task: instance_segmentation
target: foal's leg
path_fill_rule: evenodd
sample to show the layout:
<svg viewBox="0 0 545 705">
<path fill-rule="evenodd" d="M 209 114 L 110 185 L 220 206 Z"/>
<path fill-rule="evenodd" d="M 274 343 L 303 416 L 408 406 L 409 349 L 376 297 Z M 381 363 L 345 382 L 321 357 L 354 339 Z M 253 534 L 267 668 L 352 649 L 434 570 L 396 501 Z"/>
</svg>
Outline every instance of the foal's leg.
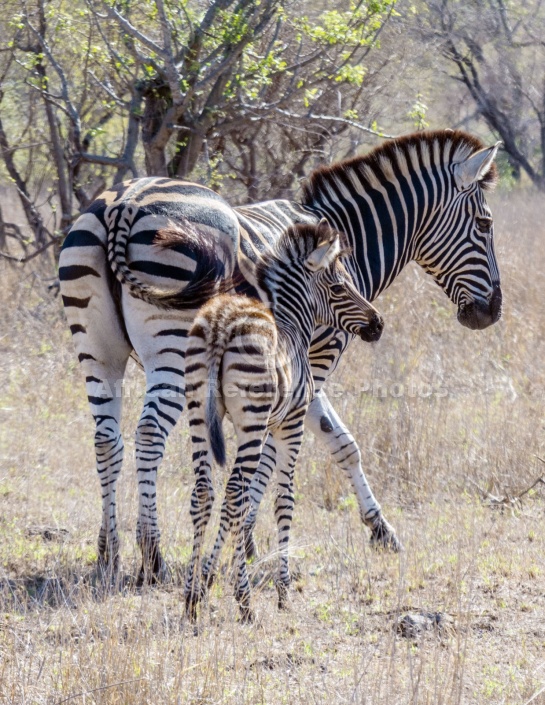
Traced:
<svg viewBox="0 0 545 705">
<path fill-rule="evenodd" d="M 240 606 L 242 619 L 246 621 L 251 621 L 253 617 L 250 607 L 250 587 L 247 570 L 244 543 L 243 523 L 249 507 L 248 490 L 251 479 L 258 465 L 263 440 L 256 437 L 239 446 L 236 460 L 226 486 L 225 497 L 221 510 L 219 531 L 212 552 L 203 570 L 203 581 L 205 588 L 210 587 L 214 580 L 221 551 L 229 533 L 232 532 L 235 544 L 233 566 L 235 573 L 235 596 Z"/>
<path fill-rule="evenodd" d="M 214 579 L 221 551 L 229 532 L 233 532 L 235 544 L 234 568 L 236 572 L 235 581 L 235 595 L 240 606 L 242 619 L 246 621 L 253 619 L 249 605 L 250 599 L 250 588 L 245 557 L 243 525 L 249 509 L 249 488 L 259 463 L 271 405 L 269 398 L 263 403 L 263 397 L 259 397 L 259 412 L 251 411 L 257 406 L 250 396 L 247 404 L 243 404 L 236 414 L 231 407 L 230 416 L 234 423 L 237 434 L 238 446 L 236 460 L 226 486 L 225 497 L 221 510 L 219 531 L 211 554 L 203 569 L 203 581 L 206 587 L 211 585 Z"/>
<path fill-rule="evenodd" d="M 293 479 L 295 466 L 300 449 L 303 435 L 304 418 L 307 407 L 291 413 L 279 428 L 274 431 L 274 435 L 277 451 L 277 491 L 275 501 L 275 513 L 278 535 L 279 567 L 276 583 L 278 594 L 278 606 L 281 610 L 286 607 L 287 594 L 291 579 L 289 567 L 289 543 L 294 505 Z"/>
<path fill-rule="evenodd" d="M 206 425 L 206 411 L 208 384 L 207 352 L 206 348 L 190 340 L 187 352 L 188 367 L 187 384 L 188 411 L 192 445 L 192 460 L 195 477 L 195 484 L 191 497 L 190 513 L 194 529 L 193 548 L 186 579 L 185 592 L 186 613 L 193 621 L 196 617 L 196 609 L 202 593 L 200 583 L 202 546 L 207 526 L 209 522 L 214 499 L 214 492 L 211 473 L 212 463 L 209 435 Z M 218 408 L 219 415 L 223 417 L 223 409 Z"/>
<path fill-rule="evenodd" d="M 253 478 L 250 487 L 250 509 L 244 524 L 245 548 L 247 558 L 250 559 L 257 557 L 257 549 L 254 537 L 254 532 L 258 509 L 263 498 L 266 489 L 269 484 L 276 464 L 276 450 L 273 435 L 269 433 L 263 448 L 259 465 Z"/>
</svg>

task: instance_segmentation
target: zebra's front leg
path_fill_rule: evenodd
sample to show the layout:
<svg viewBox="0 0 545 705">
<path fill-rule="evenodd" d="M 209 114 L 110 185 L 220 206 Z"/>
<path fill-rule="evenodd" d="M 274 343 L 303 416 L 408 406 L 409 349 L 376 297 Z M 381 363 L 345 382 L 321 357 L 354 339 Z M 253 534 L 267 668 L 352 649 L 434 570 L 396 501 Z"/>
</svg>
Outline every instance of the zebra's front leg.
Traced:
<svg viewBox="0 0 545 705">
<path fill-rule="evenodd" d="M 268 434 L 267 439 L 263 448 L 259 465 L 251 482 L 249 499 L 250 507 L 247 517 L 244 524 L 245 550 L 247 559 L 256 558 L 258 554 L 254 536 L 254 532 L 258 509 L 263 498 L 266 489 L 269 484 L 276 464 L 276 450 L 273 434 Z"/>
<path fill-rule="evenodd" d="M 136 532 L 136 538 L 142 552 L 142 564 L 137 583 L 140 587 L 145 582 L 164 582 L 169 579 L 170 573 L 160 551 L 160 533 L 157 516 L 156 490 L 157 472 L 163 457 L 166 441 L 170 432 L 175 425 L 183 409 L 184 397 L 183 388 L 165 381 L 157 382 L 152 379 L 148 384 L 143 411 L 139 421 L 135 437 L 137 476 L 139 495 L 139 514 Z"/>
<path fill-rule="evenodd" d="M 384 517 L 381 508 L 372 491 L 363 472 L 361 464 L 361 453 L 355 440 L 331 405 L 324 392 L 320 391 L 316 394 L 309 407 L 305 421 L 305 425 L 326 445 L 335 460 L 349 477 L 357 497 L 361 519 L 371 529 L 371 544 L 397 552 L 402 548 L 394 529 Z"/>
</svg>

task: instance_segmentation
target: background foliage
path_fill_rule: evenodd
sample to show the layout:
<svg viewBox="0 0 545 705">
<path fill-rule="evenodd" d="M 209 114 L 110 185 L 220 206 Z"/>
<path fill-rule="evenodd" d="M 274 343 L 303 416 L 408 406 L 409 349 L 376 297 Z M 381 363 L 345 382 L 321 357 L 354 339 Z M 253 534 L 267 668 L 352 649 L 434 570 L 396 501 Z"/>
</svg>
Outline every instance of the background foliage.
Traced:
<svg viewBox="0 0 545 705">
<path fill-rule="evenodd" d="M 500 161 L 506 184 L 529 183 L 545 189 L 545 103 L 544 48 L 545 10 L 538 0 L 517 3 L 503 0 L 423 0 L 414 4 L 404 0 L 340 0 L 334 3 L 287 0 L 123 0 L 115 3 L 110 0 L 6 0 L 0 23 L 0 35 L 7 40 L 0 46 L 0 179 L 19 202 L 19 215 L 6 223 L 0 207 L 0 251 L 26 258 L 60 243 L 75 218 L 108 184 L 142 175 L 169 175 L 206 182 L 235 203 L 274 197 L 294 197 L 303 176 L 322 162 L 352 155 L 379 142 L 382 137 L 418 129 L 462 126 L 489 140 L 501 139 L 505 146 Z"/>
</svg>

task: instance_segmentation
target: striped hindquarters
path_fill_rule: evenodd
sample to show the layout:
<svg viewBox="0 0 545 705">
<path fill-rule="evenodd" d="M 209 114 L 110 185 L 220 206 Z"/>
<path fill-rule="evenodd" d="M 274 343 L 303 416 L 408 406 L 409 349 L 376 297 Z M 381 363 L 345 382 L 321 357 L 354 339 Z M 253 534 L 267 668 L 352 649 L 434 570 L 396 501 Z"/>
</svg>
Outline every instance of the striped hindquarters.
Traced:
<svg viewBox="0 0 545 705">
<path fill-rule="evenodd" d="M 133 297 L 140 298 L 156 306 L 183 309 L 196 309 L 219 291 L 228 287 L 234 269 L 239 236 L 239 226 L 233 211 L 223 198 L 204 186 L 170 179 L 143 179 L 134 183 L 122 197 L 106 207 L 104 215 L 108 236 L 107 252 L 110 265 L 115 275 L 128 289 Z"/>
<path fill-rule="evenodd" d="M 277 389 L 275 363 L 277 344 L 277 330 L 272 315 L 261 303 L 245 297 L 224 295 L 215 298 L 200 310 L 191 329 L 186 356 L 186 390 L 193 443 L 209 440 L 215 458 L 222 465 L 225 461 L 225 448 L 220 423 L 226 410 L 235 421 L 241 433 L 260 432 L 265 435 L 271 410 L 276 400 Z"/>
</svg>

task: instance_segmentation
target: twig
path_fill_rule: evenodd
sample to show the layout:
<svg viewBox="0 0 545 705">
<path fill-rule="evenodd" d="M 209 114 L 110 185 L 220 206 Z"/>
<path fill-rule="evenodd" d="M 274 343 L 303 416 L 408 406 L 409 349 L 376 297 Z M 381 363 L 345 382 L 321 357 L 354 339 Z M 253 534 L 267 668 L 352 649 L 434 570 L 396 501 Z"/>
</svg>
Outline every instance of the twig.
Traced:
<svg viewBox="0 0 545 705">
<path fill-rule="evenodd" d="M 528 705 L 532 702 L 545 691 L 545 686 L 544 686 L 538 690 L 530 699 L 526 701 L 524 705 Z"/>
<path fill-rule="evenodd" d="M 94 689 L 73 694 L 63 699 L 56 702 L 55 705 L 60 705 L 76 698 L 81 697 L 115 687 L 126 684 L 137 682 L 144 680 L 148 680 L 147 676 L 143 676 L 143 677 L 122 681 L 111 684 L 104 686 L 99 687 Z"/>
<path fill-rule="evenodd" d="M 40 254 L 54 244 L 59 242 L 59 238 L 52 240 L 40 248 L 36 250 L 29 255 L 23 257 L 19 257 L 0 251 L 0 256 L 11 261 L 14 261 L 20 264 L 23 264 L 31 260 L 35 257 Z"/>
<path fill-rule="evenodd" d="M 370 128 L 357 121 L 347 118 L 327 115 L 315 114 L 311 112 L 305 115 L 296 114 L 280 108 L 274 108 L 274 111 L 287 117 L 300 120 L 320 120 L 340 123 L 345 125 L 350 126 L 370 134 L 387 139 L 397 139 L 396 136 Z"/>
</svg>

